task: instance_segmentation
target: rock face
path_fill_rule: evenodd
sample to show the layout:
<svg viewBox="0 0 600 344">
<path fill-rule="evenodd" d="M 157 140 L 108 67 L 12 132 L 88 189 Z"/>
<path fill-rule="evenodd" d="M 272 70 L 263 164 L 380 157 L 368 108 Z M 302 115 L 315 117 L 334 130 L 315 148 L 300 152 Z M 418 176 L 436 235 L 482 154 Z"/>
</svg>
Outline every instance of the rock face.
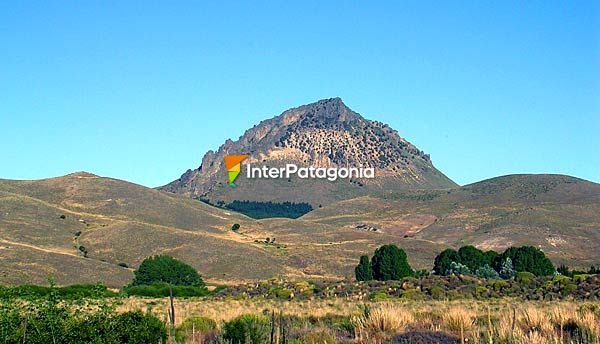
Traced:
<svg viewBox="0 0 600 344">
<path fill-rule="evenodd" d="M 387 190 L 402 189 L 414 189 L 451 188 L 457 185 L 433 166 L 429 156 L 412 144 L 399 136 L 397 132 L 384 123 L 368 120 L 347 107 L 340 98 L 331 98 L 288 110 L 276 117 L 263 121 L 247 131 L 237 141 L 227 140 L 216 152 L 210 151 L 206 153 L 199 168 L 187 171 L 178 179 L 160 188 L 165 191 L 183 194 L 193 198 L 206 199 L 214 203 L 237 200 L 308 202 L 316 206 L 325 202 L 336 201 Z M 224 155 L 247 154 L 251 156 L 243 163 L 276 167 L 291 163 L 301 166 L 330 167 L 374 167 L 375 179 L 346 179 L 334 181 L 292 178 L 288 179 L 245 179 L 245 174 L 241 173 L 234 188 L 227 186 L 227 174 L 223 159 Z"/>
</svg>

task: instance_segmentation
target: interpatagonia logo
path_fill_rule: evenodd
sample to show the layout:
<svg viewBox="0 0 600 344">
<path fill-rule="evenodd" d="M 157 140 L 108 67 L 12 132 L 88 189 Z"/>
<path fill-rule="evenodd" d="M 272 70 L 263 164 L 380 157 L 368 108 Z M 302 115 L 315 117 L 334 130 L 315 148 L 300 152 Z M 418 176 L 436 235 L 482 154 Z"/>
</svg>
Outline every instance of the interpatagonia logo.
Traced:
<svg viewBox="0 0 600 344">
<path fill-rule="evenodd" d="M 299 167 L 294 164 L 287 164 L 283 167 L 253 166 L 246 164 L 246 179 L 273 179 L 284 178 L 288 179 L 292 176 L 302 179 L 326 179 L 333 182 L 339 179 L 350 179 L 354 178 L 363 179 L 371 179 L 375 177 L 375 172 L 373 167 L 315 167 L 311 166 L 307 167 Z M 225 156 L 224 158 L 228 174 L 228 182 L 230 186 L 235 186 L 234 182 L 241 171 L 241 162 L 248 158 L 248 155 L 237 155 L 233 156 Z"/>
<path fill-rule="evenodd" d="M 245 160 L 249 155 L 235 155 L 233 156 L 224 156 L 225 165 L 228 172 L 228 184 L 233 187 L 235 186 L 234 180 L 238 177 L 241 170 L 241 162 Z"/>
</svg>

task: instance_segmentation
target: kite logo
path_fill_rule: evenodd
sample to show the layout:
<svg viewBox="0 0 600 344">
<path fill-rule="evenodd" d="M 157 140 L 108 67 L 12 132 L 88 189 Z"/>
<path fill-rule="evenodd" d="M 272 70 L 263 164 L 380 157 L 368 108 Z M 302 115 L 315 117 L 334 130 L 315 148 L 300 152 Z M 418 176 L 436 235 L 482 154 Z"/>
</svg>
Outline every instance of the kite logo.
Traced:
<svg viewBox="0 0 600 344">
<path fill-rule="evenodd" d="M 228 183 L 230 187 L 235 187 L 234 182 L 241 170 L 241 162 L 245 160 L 249 155 L 236 155 L 234 156 L 224 156 L 225 165 L 228 172 Z"/>
</svg>

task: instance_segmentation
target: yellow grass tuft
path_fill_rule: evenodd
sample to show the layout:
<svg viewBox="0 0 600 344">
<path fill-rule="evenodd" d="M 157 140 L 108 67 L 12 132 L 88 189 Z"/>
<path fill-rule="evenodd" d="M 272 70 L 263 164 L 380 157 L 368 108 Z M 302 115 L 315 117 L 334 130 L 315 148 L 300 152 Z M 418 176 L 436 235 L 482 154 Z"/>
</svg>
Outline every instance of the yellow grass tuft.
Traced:
<svg viewBox="0 0 600 344">
<path fill-rule="evenodd" d="M 353 323 L 355 327 L 355 335 L 358 340 L 391 335 L 404 331 L 407 327 L 415 322 L 415 318 L 410 309 L 398 305 L 384 304 L 371 310 L 365 315 L 353 318 Z"/>
<path fill-rule="evenodd" d="M 477 315 L 475 311 L 462 307 L 453 307 L 448 310 L 444 314 L 442 319 L 443 323 L 445 329 L 452 332 L 467 332 L 473 330 L 475 326 L 475 321 Z"/>
</svg>

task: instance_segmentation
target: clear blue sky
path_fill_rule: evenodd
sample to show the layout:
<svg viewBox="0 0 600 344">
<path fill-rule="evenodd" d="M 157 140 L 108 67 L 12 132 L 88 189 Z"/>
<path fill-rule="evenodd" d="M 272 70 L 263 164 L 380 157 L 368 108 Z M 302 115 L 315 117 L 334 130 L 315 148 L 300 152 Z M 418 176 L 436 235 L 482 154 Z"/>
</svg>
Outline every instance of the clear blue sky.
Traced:
<svg viewBox="0 0 600 344">
<path fill-rule="evenodd" d="M 339 95 L 347 105 L 367 118 L 386 122 L 429 155 L 437 167 L 460 185 L 510 173 L 562 173 L 600 182 L 600 1 L 460 1 L 438 2 L 410 1 L 370 2 L 346 1 L 250 2 L 221 3 L 132 1 L 1 1 L 0 10 L 0 178 L 37 179 L 83 170 L 151 186 L 159 186 L 179 177 L 188 168 L 197 168 L 205 151 L 215 149 L 228 138 L 237 139 L 247 128 L 288 108 Z"/>
</svg>

